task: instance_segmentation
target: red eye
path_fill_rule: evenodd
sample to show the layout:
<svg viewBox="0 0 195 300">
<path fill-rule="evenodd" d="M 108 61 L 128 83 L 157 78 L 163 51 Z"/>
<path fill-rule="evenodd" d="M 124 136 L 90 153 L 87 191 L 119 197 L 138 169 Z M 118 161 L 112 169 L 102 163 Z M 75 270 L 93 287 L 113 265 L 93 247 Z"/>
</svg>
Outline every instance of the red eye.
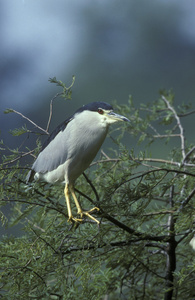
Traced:
<svg viewBox="0 0 195 300">
<path fill-rule="evenodd" d="M 103 110 L 100 108 L 99 107 L 98 112 L 99 114 L 103 114 Z"/>
</svg>

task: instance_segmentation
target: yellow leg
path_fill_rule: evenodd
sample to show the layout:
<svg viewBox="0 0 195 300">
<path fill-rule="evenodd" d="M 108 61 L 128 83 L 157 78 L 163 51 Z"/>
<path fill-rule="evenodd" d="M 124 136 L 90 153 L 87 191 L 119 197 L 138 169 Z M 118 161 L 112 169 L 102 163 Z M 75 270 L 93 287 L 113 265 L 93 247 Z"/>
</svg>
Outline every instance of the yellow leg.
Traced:
<svg viewBox="0 0 195 300">
<path fill-rule="evenodd" d="M 74 188 L 71 184 L 70 186 L 70 190 L 75 203 L 77 208 L 77 213 L 81 215 L 81 218 L 83 216 L 83 212 L 81 207 L 78 201 L 75 193 Z"/>
<path fill-rule="evenodd" d="M 69 186 L 67 183 L 65 186 L 64 192 L 67 206 L 68 214 L 68 218 L 69 216 L 68 221 L 82 222 L 82 219 L 78 219 L 74 218 L 73 217 L 71 209 L 70 201 L 69 192 Z"/>
<path fill-rule="evenodd" d="M 80 215 L 82 219 L 83 215 L 86 215 L 87 216 L 99 224 L 100 222 L 95 218 L 91 215 L 90 216 L 90 212 L 94 211 L 95 210 L 99 210 L 99 208 L 95 207 L 89 211 L 87 212 L 83 211 L 78 201 L 75 193 L 74 188 L 72 185 L 70 185 L 70 189 L 71 193 L 76 205 L 77 209 L 77 213 L 80 214 Z"/>
<path fill-rule="evenodd" d="M 65 187 L 64 191 L 67 207 L 69 220 L 72 219 L 73 215 L 72 217 L 72 214 L 70 203 L 70 199 L 69 194 L 68 184 L 66 184 Z"/>
</svg>

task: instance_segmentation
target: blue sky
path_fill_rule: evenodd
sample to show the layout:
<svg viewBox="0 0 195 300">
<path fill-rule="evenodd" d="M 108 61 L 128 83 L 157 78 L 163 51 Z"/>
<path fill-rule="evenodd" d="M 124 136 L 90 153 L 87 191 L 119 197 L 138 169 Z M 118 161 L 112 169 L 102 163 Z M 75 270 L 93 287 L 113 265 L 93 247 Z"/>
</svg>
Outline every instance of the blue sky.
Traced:
<svg viewBox="0 0 195 300">
<path fill-rule="evenodd" d="M 12 0 L 6 1 L 0 0 L 1 28 L 0 32 L 1 42 L 1 57 L 0 61 L 1 81 L 0 85 L 1 93 L 1 113 L 0 124 L 2 129 L 9 118 L 1 114 L 3 110 L 10 107 L 20 111 L 26 115 L 36 111 L 41 114 L 45 113 L 45 108 L 57 90 L 48 81 L 49 77 L 55 77 L 69 84 L 73 75 L 77 76 L 73 92 L 73 103 L 67 109 L 67 115 L 83 104 L 95 100 L 101 100 L 109 102 L 116 99 L 120 103 L 126 103 L 130 93 L 137 103 L 152 101 L 158 96 L 158 91 L 162 88 L 168 89 L 173 88 L 178 102 L 194 100 L 195 26 L 195 2 L 191 0 L 184 1 L 180 0 L 130 1 L 108 0 L 94 1 L 86 0 L 78 1 L 66 0 L 48 1 L 38 0 Z M 12 126 L 17 126 L 18 118 L 12 117 Z"/>
</svg>

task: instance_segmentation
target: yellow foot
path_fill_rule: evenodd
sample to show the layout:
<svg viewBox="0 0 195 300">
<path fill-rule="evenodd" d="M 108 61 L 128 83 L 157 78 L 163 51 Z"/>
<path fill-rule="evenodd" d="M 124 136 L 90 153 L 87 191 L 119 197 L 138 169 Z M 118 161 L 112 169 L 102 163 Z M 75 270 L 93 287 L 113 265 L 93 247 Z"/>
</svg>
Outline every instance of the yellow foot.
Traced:
<svg viewBox="0 0 195 300">
<path fill-rule="evenodd" d="M 93 220 L 97 223 L 99 224 L 101 223 L 88 212 L 91 212 L 93 210 L 89 210 L 91 211 L 85 212 L 83 210 L 82 214 L 85 215 Z M 93 211 L 95 209 L 94 207 Z"/>
<path fill-rule="evenodd" d="M 96 210 L 99 211 L 101 210 L 97 207 L 95 207 L 90 210 L 86 212 L 89 213 L 90 213 Z"/>
<path fill-rule="evenodd" d="M 68 222 L 72 222 L 70 223 L 74 222 L 79 223 L 77 222 L 81 222 L 84 220 L 82 219 L 75 218 L 73 217 L 69 217 Z"/>
<path fill-rule="evenodd" d="M 92 208 L 92 209 L 88 211 L 84 211 L 80 208 L 77 213 L 79 215 L 80 215 L 81 218 L 83 218 L 83 214 L 84 215 L 90 218 L 96 222 L 96 223 L 100 224 L 100 222 L 90 214 L 92 212 L 96 210 L 98 211 L 101 210 L 97 207 L 96 207 Z"/>
</svg>

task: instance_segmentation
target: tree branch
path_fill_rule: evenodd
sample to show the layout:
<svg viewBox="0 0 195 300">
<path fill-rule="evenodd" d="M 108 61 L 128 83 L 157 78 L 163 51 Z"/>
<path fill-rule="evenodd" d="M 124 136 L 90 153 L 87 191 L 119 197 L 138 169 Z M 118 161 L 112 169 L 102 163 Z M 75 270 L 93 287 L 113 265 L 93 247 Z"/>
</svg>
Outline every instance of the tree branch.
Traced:
<svg viewBox="0 0 195 300">
<path fill-rule="evenodd" d="M 49 135 L 48 131 L 39 126 L 27 117 L 25 116 L 21 113 L 15 110 L 12 110 L 13 112 L 19 115 L 23 118 L 30 122 L 32 124 L 37 128 L 42 131 L 46 134 Z"/>
<path fill-rule="evenodd" d="M 165 285 L 166 287 L 166 291 L 164 296 L 164 300 L 172 300 L 174 281 L 174 272 L 176 268 L 176 251 L 177 243 L 175 239 L 175 220 L 174 215 L 170 214 L 168 221 L 167 228 L 168 226 L 168 235 L 170 238 L 167 248 L 167 254 L 166 273 L 166 281 Z M 170 191 L 170 205 L 172 209 L 174 206 L 174 199 L 173 201 L 174 193 L 174 186 L 171 186 Z"/>
<path fill-rule="evenodd" d="M 143 158 L 135 157 L 137 158 L 132 158 L 132 161 L 139 162 L 145 161 L 148 162 L 152 162 L 166 164 L 172 165 L 180 167 L 181 165 L 181 163 L 180 162 L 176 162 L 162 159 L 154 158 Z M 91 163 L 90 167 L 91 167 L 98 164 L 105 163 L 109 163 L 116 162 L 114 163 L 122 162 L 122 160 L 118 158 L 110 158 L 106 159 L 98 160 L 96 161 Z M 182 165 L 188 167 L 195 167 L 195 164 L 189 164 L 184 162 Z M 186 159 L 185 160 L 186 162 Z"/>
<path fill-rule="evenodd" d="M 62 93 L 58 93 L 51 99 L 50 104 L 50 111 L 47 125 L 46 130 L 48 132 L 49 132 L 49 128 L 52 116 L 53 110 L 53 101 L 58 97 L 62 95 L 63 95 L 63 91 Z"/>
<path fill-rule="evenodd" d="M 170 111 L 172 111 L 173 114 L 177 122 L 177 126 L 178 126 L 180 132 L 181 148 L 182 155 L 183 159 L 184 159 L 186 155 L 185 154 L 185 145 L 184 130 L 182 125 L 181 124 L 180 119 L 175 110 L 170 104 L 168 100 L 167 100 L 165 96 L 162 96 L 162 98 L 165 103 Z"/>
<path fill-rule="evenodd" d="M 194 195 L 195 195 L 195 187 L 182 202 L 180 207 L 179 211 L 185 207 L 183 206 L 186 206 Z"/>
</svg>

